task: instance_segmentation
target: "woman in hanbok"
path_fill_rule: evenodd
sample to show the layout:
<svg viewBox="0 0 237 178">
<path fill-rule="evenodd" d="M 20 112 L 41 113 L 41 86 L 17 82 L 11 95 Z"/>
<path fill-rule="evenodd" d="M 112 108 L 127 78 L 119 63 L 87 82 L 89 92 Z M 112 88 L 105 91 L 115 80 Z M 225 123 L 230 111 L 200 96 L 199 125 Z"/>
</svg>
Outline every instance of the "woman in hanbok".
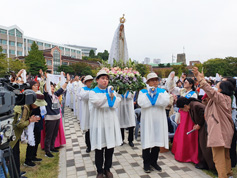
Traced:
<svg viewBox="0 0 237 178">
<path fill-rule="evenodd" d="M 200 163 L 199 162 L 198 155 L 198 132 L 193 132 L 187 136 L 187 132 L 191 131 L 195 125 L 190 116 L 189 112 L 181 110 L 179 110 L 180 116 L 180 122 L 178 126 L 174 136 L 172 148 L 172 152 L 174 155 L 176 160 L 182 162 L 192 162 L 196 164 Z M 194 84 L 194 80 L 190 78 L 186 78 L 184 81 L 184 89 L 180 91 L 180 95 L 187 98 L 196 98 L 197 100 L 197 95 L 195 92 Z"/>
<path fill-rule="evenodd" d="M 112 178 L 113 174 L 109 171 L 112 165 L 112 159 L 115 146 L 120 146 L 122 142 L 120 128 L 116 110 L 120 102 L 120 98 L 116 97 L 116 93 L 111 88 L 107 89 L 109 78 L 108 74 L 104 70 L 100 70 L 97 74 L 96 80 L 99 85 L 92 90 L 91 89 L 89 96 L 90 125 L 90 132 L 91 150 L 95 150 L 95 162 L 98 174 L 97 173 L 97 178 L 103 178 L 103 174 L 105 174 L 107 178 Z"/>
<path fill-rule="evenodd" d="M 138 103 L 141 108 L 141 136 L 142 154 L 144 167 L 144 171 L 148 174 L 151 170 L 150 166 L 161 172 L 162 169 L 157 163 L 160 147 L 164 147 L 167 149 L 169 148 L 168 131 L 168 127 L 166 113 L 165 108 L 170 102 L 170 95 L 163 89 L 157 88 L 159 83 L 157 73 L 151 73 L 147 75 L 147 80 L 148 88 L 140 91 L 138 98 Z"/>
</svg>

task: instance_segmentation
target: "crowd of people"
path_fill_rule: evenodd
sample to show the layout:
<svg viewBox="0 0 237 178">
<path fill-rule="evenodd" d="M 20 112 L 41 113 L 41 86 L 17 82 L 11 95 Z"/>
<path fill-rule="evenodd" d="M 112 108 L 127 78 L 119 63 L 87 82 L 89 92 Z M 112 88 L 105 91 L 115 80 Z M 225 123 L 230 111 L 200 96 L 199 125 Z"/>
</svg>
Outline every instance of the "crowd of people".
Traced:
<svg viewBox="0 0 237 178">
<path fill-rule="evenodd" d="M 40 77 L 27 77 L 25 70 L 21 70 L 16 76 L 12 75 L 11 82 L 20 83 L 30 82 L 30 87 L 36 94 L 37 99 L 32 105 L 15 106 L 14 111 L 14 129 L 17 139 L 9 143 L 12 147 L 18 174 L 22 177 L 24 173 L 20 171 L 19 145 L 20 141 L 27 140 L 27 147 L 24 165 L 34 167 L 36 161 L 42 161 L 42 159 L 37 157 L 37 152 L 39 144 L 45 152 L 45 156 L 49 158 L 54 157 L 53 152 L 59 152 L 57 148 L 66 143 L 63 126 L 65 118 L 64 113 L 65 106 L 71 108 L 79 122 L 81 130 L 85 132 L 86 152 L 95 151 L 95 163 L 97 170 L 97 178 L 102 178 L 104 175 L 109 178 L 113 177 L 111 171 L 114 149 L 116 146 L 122 146 L 126 143 L 124 130 L 128 130 L 128 144 L 132 149 L 134 146 L 134 129 L 136 125 L 136 121 L 140 121 L 140 129 L 143 164 L 144 171 L 149 174 L 153 168 L 158 171 L 162 171 L 162 168 L 157 163 L 161 146 L 169 150 L 169 141 L 172 142 L 172 152 L 176 160 L 180 162 L 193 162 L 198 169 L 203 169 L 216 170 L 220 178 L 234 177 L 231 168 L 236 166 L 236 132 L 235 128 L 236 114 L 236 80 L 231 77 L 223 77 L 221 80 L 211 81 L 204 77 L 203 73 L 200 73 L 197 68 L 193 68 L 193 73 L 194 77 L 188 79 L 185 73 L 179 79 L 172 71 L 164 83 L 160 80 L 156 73 L 149 73 L 144 81 L 147 87 L 139 91 L 128 91 L 124 94 L 118 94 L 109 84 L 110 77 L 103 69 L 98 72 L 95 78 L 89 75 L 81 77 L 75 76 L 73 79 L 67 74 L 54 75 L 45 73 L 41 70 L 39 71 Z M 172 121 L 178 125 L 176 131 L 172 128 Z M 93 80 L 97 82 L 97 87 L 91 88 Z M 140 108 L 140 114 L 135 115 L 135 108 Z M 169 133 L 174 133 L 174 138 L 169 140 Z M 175 120 L 170 117 L 175 115 Z"/>
</svg>

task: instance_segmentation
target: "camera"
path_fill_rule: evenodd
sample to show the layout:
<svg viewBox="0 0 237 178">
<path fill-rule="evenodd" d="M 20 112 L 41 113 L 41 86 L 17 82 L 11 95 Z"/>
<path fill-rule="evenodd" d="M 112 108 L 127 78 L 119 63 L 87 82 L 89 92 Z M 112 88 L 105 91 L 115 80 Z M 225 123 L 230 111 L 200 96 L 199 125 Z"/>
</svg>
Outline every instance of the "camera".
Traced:
<svg viewBox="0 0 237 178">
<path fill-rule="evenodd" d="M 36 98 L 36 96 L 35 92 L 29 89 L 30 85 L 26 83 L 22 84 L 18 84 L 10 83 L 10 81 L 7 77 L 5 78 L 0 78 L 0 149 L 3 149 L 9 145 L 9 142 L 15 140 L 14 127 L 12 124 L 13 120 L 13 110 L 16 104 L 17 105 L 23 105 L 27 104 L 29 105 L 35 102 Z M 20 91 L 24 90 L 24 92 Z"/>
</svg>

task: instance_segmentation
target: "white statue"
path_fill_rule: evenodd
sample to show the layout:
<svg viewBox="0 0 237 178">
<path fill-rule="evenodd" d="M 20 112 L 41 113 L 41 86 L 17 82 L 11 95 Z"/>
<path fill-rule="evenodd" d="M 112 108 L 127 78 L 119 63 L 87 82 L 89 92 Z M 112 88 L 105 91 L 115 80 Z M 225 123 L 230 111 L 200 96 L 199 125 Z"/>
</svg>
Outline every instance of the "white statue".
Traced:
<svg viewBox="0 0 237 178">
<path fill-rule="evenodd" d="M 112 44 L 109 55 L 108 63 L 111 64 L 112 67 L 113 65 L 114 58 L 117 61 L 121 60 L 126 64 L 129 58 L 128 57 L 128 52 L 126 40 L 125 36 L 124 27 L 125 19 L 123 14 L 123 17 L 120 18 L 120 23 L 118 27 L 115 32 Z"/>
</svg>

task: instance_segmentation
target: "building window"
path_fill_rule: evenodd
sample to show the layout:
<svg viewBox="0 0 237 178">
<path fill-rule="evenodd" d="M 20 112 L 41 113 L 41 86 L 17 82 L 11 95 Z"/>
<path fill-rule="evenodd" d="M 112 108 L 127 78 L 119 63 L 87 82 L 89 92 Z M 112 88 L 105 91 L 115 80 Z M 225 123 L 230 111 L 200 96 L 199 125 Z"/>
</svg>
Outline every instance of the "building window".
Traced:
<svg viewBox="0 0 237 178">
<path fill-rule="evenodd" d="M 64 50 L 64 48 L 63 47 L 59 47 L 60 50 Z"/>
<path fill-rule="evenodd" d="M 43 43 L 41 42 L 37 42 L 38 47 L 39 46 L 43 46 Z"/>
<path fill-rule="evenodd" d="M 15 36 L 15 29 L 11 29 L 13 30 L 9 30 L 8 33 L 10 36 Z"/>
<path fill-rule="evenodd" d="M 17 56 L 22 56 L 22 51 L 17 51 Z"/>
<path fill-rule="evenodd" d="M 80 51 L 77 51 L 77 54 L 80 54 Z"/>
<path fill-rule="evenodd" d="M 31 44 L 33 43 L 33 40 L 28 40 L 28 43 Z"/>
<path fill-rule="evenodd" d="M 0 33 L 3 34 L 7 34 L 7 30 L 1 29 L 0 28 Z"/>
<path fill-rule="evenodd" d="M 54 45 L 52 45 L 52 48 L 57 47 Z"/>
<path fill-rule="evenodd" d="M 9 54 L 14 55 L 15 55 L 15 50 L 9 50 Z"/>
<path fill-rule="evenodd" d="M 2 49 L 2 53 L 6 54 L 7 52 L 7 50 L 6 49 Z"/>
<path fill-rule="evenodd" d="M 52 60 L 46 60 L 46 64 L 50 66 L 52 65 Z"/>
<path fill-rule="evenodd" d="M 31 47 L 28 47 L 28 51 L 32 50 L 31 49 Z"/>
<path fill-rule="evenodd" d="M 5 45 L 7 45 L 7 41 L 5 40 L 0 39 L 0 44 Z"/>
<path fill-rule="evenodd" d="M 68 62 L 62 62 L 62 65 L 68 65 Z"/>
<path fill-rule="evenodd" d="M 73 55 L 70 57 L 75 58 L 77 57 Z"/>
<path fill-rule="evenodd" d="M 45 47 L 50 47 L 52 45 L 45 43 Z"/>
<path fill-rule="evenodd" d="M 20 47 L 22 47 L 23 44 L 18 42 L 17 41 L 17 46 Z"/>
<path fill-rule="evenodd" d="M 70 49 L 66 48 L 65 49 L 66 51 L 70 51 Z"/>
<path fill-rule="evenodd" d="M 57 70 L 60 65 L 60 52 L 58 50 L 54 50 L 53 55 L 53 68 L 54 74 L 59 74 L 59 72 L 57 72 Z"/>
<path fill-rule="evenodd" d="M 22 38 L 22 33 L 18 30 L 16 28 L 16 36 Z"/>
<path fill-rule="evenodd" d="M 15 46 L 15 42 L 11 41 L 9 41 L 9 45 L 11 46 Z"/>
</svg>

